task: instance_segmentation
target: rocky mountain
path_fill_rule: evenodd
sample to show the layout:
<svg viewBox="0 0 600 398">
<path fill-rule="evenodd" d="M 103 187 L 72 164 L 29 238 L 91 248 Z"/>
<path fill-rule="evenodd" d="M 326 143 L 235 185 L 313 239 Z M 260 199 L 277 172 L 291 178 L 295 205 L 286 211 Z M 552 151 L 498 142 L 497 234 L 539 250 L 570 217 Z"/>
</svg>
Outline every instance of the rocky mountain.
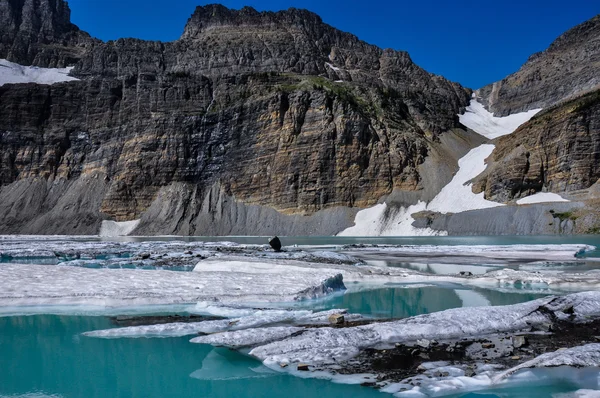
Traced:
<svg viewBox="0 0 600 398">
<path fill-rule="evenodd" d="M 69 8 L 63 0 L 2 0 L 0 7 L 0 56 L 21 64 L 54 67 L 75 66 L 71 74 L 81 80 L 50 85 L 8 84 L 0 87 L 0 230 L 4 233 L 98 233 L 101 221 L 142 219 L 136 233 L 187 234 L 331 234 L 351 225 L 357 208 L 371 206 L 390 194 L 399 203 L 431 198 L 451 178 L 458 159 L 483 138 L 462 129 L 457 116 L 469 102 L 472 91 L 417 67 L 406 52 L 380 49 L 323 23 L 317 15 L 304 10 L 291 9 L 279 12 L 259 12 L 249 7 L 236 11 L 215 4 L 196 8 L 179 40 L 167 43 L 122 39 L 105 43 L 91 38 L 69 22 Z"/>
<path fill-rule="evenodd" d="M 0 0 L 0 58 L 9 60 L 26 65 L 34 65 L 42 67 L 64 67 L 77 61 L 90 45 L 95 41 L 86 33 L 70 22 L 70 9 L 65 1 L 45 0 Z"/>
<path fill-rule="evenodd" d="M 564 33 L 551 44 L 549 48 L 542 52 L 532 55 L 519 71 L 500 81 L 477 90 L 477 94 L 488 108 L 498 116 L 504 116 L 533 109 L 547 108 L 563 100 L 575 97 L 582 93 L 600 88 L 600 14 Z"/>
<path fill-rule="evenodd" d="M 599 160 L 600 156 L 600 15 L 562 34 L 546 51 L 533 55 L 518 72 L 497 83 L 475 92 L 490 108 L 500 114 L 512 113 L 537 108 L 545 109 L 514 133 L 496 140 L 496 148 L 488 161 L 488 168 L 475 185 L 475 192 L 483 191 L 488 199 L 505 202 L 525 197 L 538 192 L 551 192 L 566 195 L 578 200 L 595 196 L 595 189 L 589 190 L 600 178 Z"/>
</svg>

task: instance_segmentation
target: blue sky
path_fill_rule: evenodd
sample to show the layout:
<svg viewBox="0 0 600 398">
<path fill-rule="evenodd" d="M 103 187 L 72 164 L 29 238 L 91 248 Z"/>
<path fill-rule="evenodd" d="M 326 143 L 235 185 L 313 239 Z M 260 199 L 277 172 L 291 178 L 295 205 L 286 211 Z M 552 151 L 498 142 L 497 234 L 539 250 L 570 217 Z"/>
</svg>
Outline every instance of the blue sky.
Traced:
<svg viewBox="0 0 600 398">
<path fill-rule="evenodd" d="M 600 13 L 600 0 L 500 0 L 491 2 L 484 0 L 400 0 L 396 1 L 384 0 L 357 1 L 347 0 L 221 0 L 225 6 L 238 9 L 247 4 L 259 10 L 279 10 L 291 7 L 306 8 L 319 14 L 325 22 L 339 29 L 353 33 L 363 40 L 381 47 L 408 51 L 415 62 L 430 72 L 442 75 L 471 88 L 477 88 L 500 79 L 517 70 L 532 53 L 543 50 L 562 32 Z M 171 41 L 179 37 L 187 20 L 196 6 L 212 3 L 199 0 L 68 0 L 72 13 L 72 21 L 82 29 L 103 40 L 131 37 L 152 40 Z"/>
</svg>

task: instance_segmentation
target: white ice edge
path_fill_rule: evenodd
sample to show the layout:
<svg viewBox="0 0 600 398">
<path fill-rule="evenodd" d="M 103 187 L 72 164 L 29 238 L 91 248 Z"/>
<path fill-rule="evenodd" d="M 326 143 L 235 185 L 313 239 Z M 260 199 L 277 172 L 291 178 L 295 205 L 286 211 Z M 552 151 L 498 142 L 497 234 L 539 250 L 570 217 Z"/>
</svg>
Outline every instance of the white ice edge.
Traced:
<svg viewBox="0 0 600 398">
<path fill-rule="evenodd" d="M 48 84 L 52 84 L 62 82 L 75 81 L 80 79 L 68 76 L 73 67 L 61 68 L 44 68 L 32 66 L 24 66 L 8 61 L 4 59 L 0 59 L 0 86 L 7 84 L 27 83 Z"/>
<path fill-rule="evenodd" d="M 423 315 L 392 322 L 378 323 L 342 329 L 322 328 L 306 330 L 303 334 L 254 348 L 249 354 L 261 360 L 267 365 L 285 362 L 300 362 L 312 364 L 332 364 L 354 357 L 361 349 L 414 341 L 425 338 L 440 340 L 528 329 L 531 325 L 549 322 L 547 315 L 536 310 L 541 306 L 546 306 L 559 318 L 569 317 L 561 311 L 572 307 L 576 316 L 582 319 L 588 316 L 600 316 L 600 292 L 584 292 L 561 297 L 550 297 L 516 305 L 493 307 L 481 307 L 459 308 Z M 221 345 L 227 345 L 227 341 L 221 341 Z"/>
</svg>

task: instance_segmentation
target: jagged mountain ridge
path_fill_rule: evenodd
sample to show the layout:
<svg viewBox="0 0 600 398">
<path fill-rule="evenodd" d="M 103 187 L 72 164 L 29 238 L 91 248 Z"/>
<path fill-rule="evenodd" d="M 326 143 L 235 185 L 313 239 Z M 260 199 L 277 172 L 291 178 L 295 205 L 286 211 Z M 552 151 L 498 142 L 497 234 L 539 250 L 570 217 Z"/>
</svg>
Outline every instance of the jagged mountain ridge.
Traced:
<svg viewBox="0 0 600 398">
<path fill-rule="evenodd" d="M 260 13 L 250 8 L 234 11 L 218 5 L 198 7 L 188 22 L 180 40 L 168 43 L 126 39 L 103 43 L 64 23 L 68 16 L 68 6 L 61 0 L 40 0 L 41 19 L 61 22 L 55 52 L 45 56 L 53 35 L 35 35 L 46 30 L 19 26 L 20 35 L 31 39 L 26 51 L 2 50 L 7 59 L 44 66 L 64 66 L 67 59 L 76 62 L 73 74 L 82 81 L 45 86 L 30 84 L 0 86 L 0 145 L 0 225 L 5 233 L 96 233 L 101 219 L 128 220 L 143 217 L 139 231 L 147 233 L 217 234 L 244 233 L 237 224 L 246 223 L 249 233 L 267 233 L 277 226 L 286 232 L 302 221 L 297 216 L 330 211 L 327 216 L 316 219 L 304 233 L 332 233 L 351 222 L 351 212 L 334 210 L 368 206 L 395 191 L 422 196 L 430 184 L 443 185 L 456 167 L 456 159 L 444 155 L 440 139 L 457 142 L 453 151 L 459 155 L 470 148 L 472 136 L 448 132 L 460 126 L 456 116 L 469 102 L 471 91 L 417 67 L 406 53 L 380 49 L 324 24 L 318 16 L 307 11 L 292 9 L 275 13 Z M 422 167 L 429 158 L 443 167 L 424 180 Z M 25 15 L 29 1 L 9 3 L 11 15 Z M 269 224 L 257 220 L 269 212 Z M 1 28 L 13 32 L 15 24 Z M 322 229 L 326 217 L 329 230 Z M 75 36 L 83 41 L 63 39 Z M 42 27 L 56 25 L 43 22 Z"/>
<path fill-rule="evenodd" d="M 600 14 L 572 28 L 560 36 L 544 51 L 532 55 L 520 70 L 500 81 L 479 89 L 476 93 L 487 107 L 498 116 L 504 116 L 533 109 L 547 108 L 556 104 L 561 101 L 574 98 L 583 92 L 590 91 L 600 88 Z"/>
<path fill-rule="evenodd" d="M 566 32 L 554 41 L 547 50 L 532 56 L 518 72 L 496 83 L 475 92 L 495 112 L 503 114 L 538 108 L 546 109 L 512 134 L 498 139 L 487 169 L 477 180 L 475 191 L 483 191 L 488 199 L 503 202 L 521 198 L 539 192 L 551 192 L 566 195 L 575 195 L 574 199 L 581 200 L 596 195 L 595 190 L 588 191 L 600 178 L 599 162 L 600 156 L 600 109 L 598 99 L 600 95 L 600 14 Z"/>
</svg>

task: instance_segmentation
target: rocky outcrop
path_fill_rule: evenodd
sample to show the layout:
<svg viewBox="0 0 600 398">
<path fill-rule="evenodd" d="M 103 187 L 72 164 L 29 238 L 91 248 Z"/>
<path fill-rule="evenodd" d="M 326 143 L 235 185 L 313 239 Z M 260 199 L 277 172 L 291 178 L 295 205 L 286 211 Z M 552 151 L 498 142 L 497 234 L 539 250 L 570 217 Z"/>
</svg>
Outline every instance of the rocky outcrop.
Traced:
<svg viewBox="0 0 600 398">
<path fill-rule="evenodd" d="M 570 99 L 583 93 L 600 87 L 600 14 L 566 32 L 553 42 L 547 50 L 532 55 L 519 71 L 500 81 L 487 86 L 477 91 L 478 95 L 491 112 L 498 116 L 504 116 L 533 109 L 546 108 L 566 99 Z"/>
<path fill-rule="evenodd" d="M 45 0 L 36 12 L 43 21 L 39 28 L 27 29 L 30 45 L 24 53 L 8 48 L 8 58 L 53 66 L 76 60 L 74 73 L 81 81 L 48 86 L 29 84 L 0 86 L 0 229 L 6 233 L 96 233 L 101 219 L 128 220 L 142 218 L 138 233 L 228 234 L 233 233 L 275 233 L 330 234 L 351 225 L 354 208 L 373 205 L 382 197 L 394 192 L 422 193 L 428 184 L 423 178 L 422 167 L 444 140 L 447 131 L 460 127 L 456 115 L 468 102 L 471 91 L 417 67 L 406 53 L 379 49 L 324 24 L 317 15 L 301 10 L 260 13 L 248 7 L 236 12 L 217 5 L 196 8 L 180 40 L 170 43 L 124 39 L 112 42 L 76 41 L 87 36 L 65 21 L 64 2 Z M 60 42 L 60 50 L 42 62 L 46 41 Z M 76 56 L 67 59 L 63 50 L 76 48 Z M 445 159 L 436 159 L 434 164 L 444 166 Z M 445 166 L 456 168 L 453 158 Z M 284 230 L 267 230 L 275 225 Z"/>
<path fill-rule="evenodd" d="M 44 67 L 65 67 L 77 62 L 86 50 L 94 41 L 90 36 L 71 23 L 70 18 L 70 10 L 67 3 L 63 0 L 1 0 L 0 5 L 0 58 L 25 65 L 34 65 Z"/>
<path fill-rule="evenodd" d="M 496 144 L 496 148 L 488 161 L 488 168 L 475 185 L 475 191 L 484 191 L 486 198 L 502 202 L 518 199 L 541 191 L 568 194 L 589 188 L 597 182 L 600 176 L 600 90 L 546 110 L 539 114 L 513 134 L 499 138 Z"/>
</svg>

